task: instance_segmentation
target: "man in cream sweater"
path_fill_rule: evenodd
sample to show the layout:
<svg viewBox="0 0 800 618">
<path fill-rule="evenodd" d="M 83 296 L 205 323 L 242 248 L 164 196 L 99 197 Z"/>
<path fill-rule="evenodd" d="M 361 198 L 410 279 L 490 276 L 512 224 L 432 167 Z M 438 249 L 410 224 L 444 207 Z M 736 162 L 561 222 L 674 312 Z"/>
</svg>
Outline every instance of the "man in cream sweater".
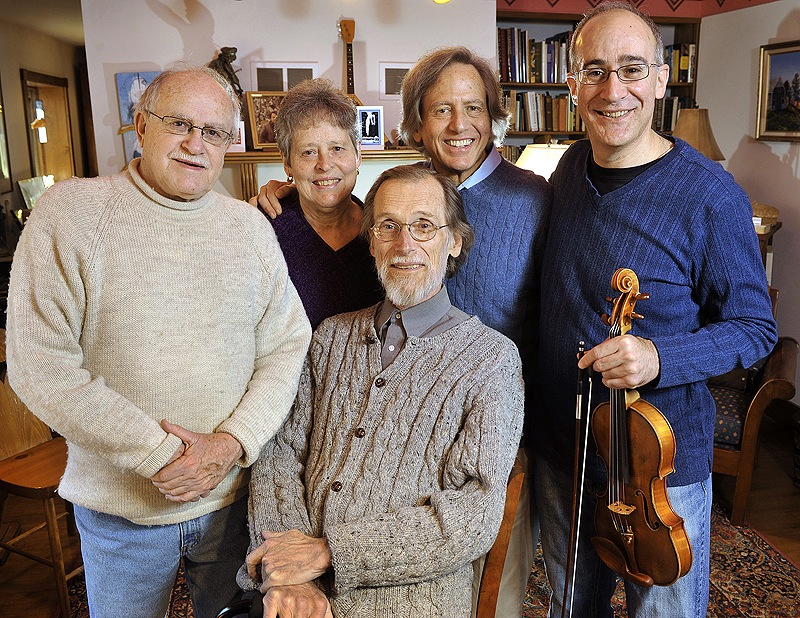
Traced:
<svg viewBox="0 0 800 618">
<path fill-rule="evenodd" d="M 66 180 L 44 194 L 26 225 L 14 258 L 8 316 L 8 367 L 11 385 L 34 413 L 67 439 L 70 456 L 58 493 L 74 504 L 84 561 L 90 612 L 93 617 L 162 618 L 179 564 L 183 560 L 197 618 L 212 618 L 236 592 L 235 574 L 247 549 L 246 502 L 249 468 L 290 411 L 311 331 L 270 224 L 248 205 L 212 191 L 240 113 L 239 99 L 213 70 L 186 68 L 165 71 L 151 83 L 138 103 L 134 124 L 144 153 L 122 173 L 110 177 Z"/>
<path fill-rule="evenodd" d="M 314 333 L 292 414 L 255 466 L 251 483 L 250 516 L 252 550 L 239 576 L 242 586 L 264 591 L 264 616 L 357 616 L 361 618 L 469 618 L 472 606 L 473 560 L 490 550 L 502 519 L 507 478 L 516 454 L 523 421 L 523 386 L 519 353 L 509 339 L 451 305 L 443 280 L 463 263 L 473 239 L 459 193 L 451 180 L 419 166 L 403 166 L 384 171 L 365 199 L 364 226 L 387 300 L 370 308 L 329 318 Z"/>
</svg>

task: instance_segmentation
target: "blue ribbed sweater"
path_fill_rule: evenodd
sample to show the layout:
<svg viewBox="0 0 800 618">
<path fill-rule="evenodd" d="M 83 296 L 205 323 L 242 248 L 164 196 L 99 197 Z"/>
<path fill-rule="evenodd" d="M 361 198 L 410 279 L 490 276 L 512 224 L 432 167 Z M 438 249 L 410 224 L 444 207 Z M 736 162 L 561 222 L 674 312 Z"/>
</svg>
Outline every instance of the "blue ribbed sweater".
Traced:
<svg viewBox="0 0 800 618">
<path fill-rule="evenodd" d="M 641 396 L 664 412 L 676 434 L 676 472 L 668 477 L 668 484 L 678 486 L 698 482 L 710 474 L 713 449 L 714 403 L 704 381 L 738 366 L 749 366 L 769 353 L 777 338 L 748 197 L 720 165 L 708 160 L 678 138 L 672 151 L 625 186 L 600 197 L 586 177 L 587 156 L 591 156 L 589 141 L 578 142 L 567 151 L 553 176 L 554 200 L 543 264 L 539 389 L 544 405 L 537 411 L 535 441 L 539 453 L 571 470 L 574 435 L 577 342 L 584 339 L 589 349 L 609 336 L 599 316 L 612 310 L 605 297 L 617 295 L 609 285 L 616 268 L 629 267 L 637 273 L 641 290 L 651 296 L 635 306 L 644 319 L 634 321 L 631 334 L 653 340 L 660 355 L 661 372 L 655 387 L 640 387 Z M 608 398 L 608 392 L 596 379 L 592 407 Z"/>
<path fill-rule="evenodd" d="M 452 304 L 469 314 L 478 316 L 483 323 L 509 337 L 519 347 L 526 385 L 530 386 L 535 372 L 536 354 L 536 324 L 539 301 L 538 281 L 550 204 L 550 187 L 543 178 L 503 160 L 487 178 L 473 186 L 461 190 L 466 215 L 475 232 L 475 242 L 466 261 L 457 274 L 446 282 Z M 530 408 L 526 395 L 526 410 Z"/>
</svg>

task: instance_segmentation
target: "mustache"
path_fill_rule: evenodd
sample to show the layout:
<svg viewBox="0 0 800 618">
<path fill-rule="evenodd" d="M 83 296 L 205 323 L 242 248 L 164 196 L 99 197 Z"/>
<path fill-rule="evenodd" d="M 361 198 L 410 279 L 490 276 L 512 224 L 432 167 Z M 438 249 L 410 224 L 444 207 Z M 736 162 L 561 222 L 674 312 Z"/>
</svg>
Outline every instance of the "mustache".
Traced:
<svg viewBox="0 0 800 618">
<path fill-rule="evenodd" d="M 209 162 L 207 158 L 203 156 L 190 154 L 177 150 L 169 153 L 169 158 L 175 160 L 188 163 L 206 168 L 209 168 Z"/>
</svg>

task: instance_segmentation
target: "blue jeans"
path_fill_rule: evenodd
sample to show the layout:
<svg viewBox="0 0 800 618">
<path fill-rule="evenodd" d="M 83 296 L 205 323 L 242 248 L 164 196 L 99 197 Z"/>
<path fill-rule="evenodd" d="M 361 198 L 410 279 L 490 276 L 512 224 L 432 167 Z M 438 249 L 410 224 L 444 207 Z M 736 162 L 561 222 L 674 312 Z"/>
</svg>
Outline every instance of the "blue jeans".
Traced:
<svg viewBox="0 0 800 618">
<path fill-rule="evenodd" d="M 247 521 L 247 499 L 243 498 L 223 509 L 179 524 L 152 526 L 135 524 L 124 518 L 103 513 L 75 505 L 75 518 L 80 534 L 90 615 L 94 618 L 164 618 L 181 559 L 184 559 L 186 577 L 197 618 L 213 618 L 240 591 L 234 577 L 244 562 L 249 544 Z"/>
<path fill-rule="evenodd" d="M 710 549 L 711 476 L 707 480 L 690 485 L 669 488 L 669 499 L 674 511 L 684 519 L 684 526 L 691 542 L 693 562 L 688 573 L 670 586 L 641 587 L 624 581 L 628 615 L 637 618 L 705 618 L 708 604 Z M 535 492 L 540 517 L 542 546 L 548 580 L 553 591 L 550 603 L 549 617 L 560 617 L 561 612 L 569 546 L 569 533 L 572 504 L 572 476 L 537 456 L 535 468 Z M 581 530 L 572 607 L 572 616 L 612 618 L 613 614 L 610 603 L 616 586 L 616 575 L 600 559 L 589 539 L 594 534 L 594 521 L 596 486 L 588 479 L 584 489 Z"/>
</svg>

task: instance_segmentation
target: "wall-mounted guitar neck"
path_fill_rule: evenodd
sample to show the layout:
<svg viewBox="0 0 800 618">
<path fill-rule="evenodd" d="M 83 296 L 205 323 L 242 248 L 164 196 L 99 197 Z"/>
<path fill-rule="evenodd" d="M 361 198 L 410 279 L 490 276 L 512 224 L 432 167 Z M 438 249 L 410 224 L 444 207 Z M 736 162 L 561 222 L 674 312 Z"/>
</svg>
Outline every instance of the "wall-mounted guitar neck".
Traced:
<svg viewBox="0 0 800 618">
<path fill-rule="evenodd" d="M 362 104 L 355 94 L 354 77 L 353 50 L 353 43 L 355 31 L 355 21 L 352 19 L 340 19 L 338 25 L 339 33 L 345 44 L 344 48 L 345 86 L 344 93 L 355 101 L 358 106 Z"/>
</svg>

